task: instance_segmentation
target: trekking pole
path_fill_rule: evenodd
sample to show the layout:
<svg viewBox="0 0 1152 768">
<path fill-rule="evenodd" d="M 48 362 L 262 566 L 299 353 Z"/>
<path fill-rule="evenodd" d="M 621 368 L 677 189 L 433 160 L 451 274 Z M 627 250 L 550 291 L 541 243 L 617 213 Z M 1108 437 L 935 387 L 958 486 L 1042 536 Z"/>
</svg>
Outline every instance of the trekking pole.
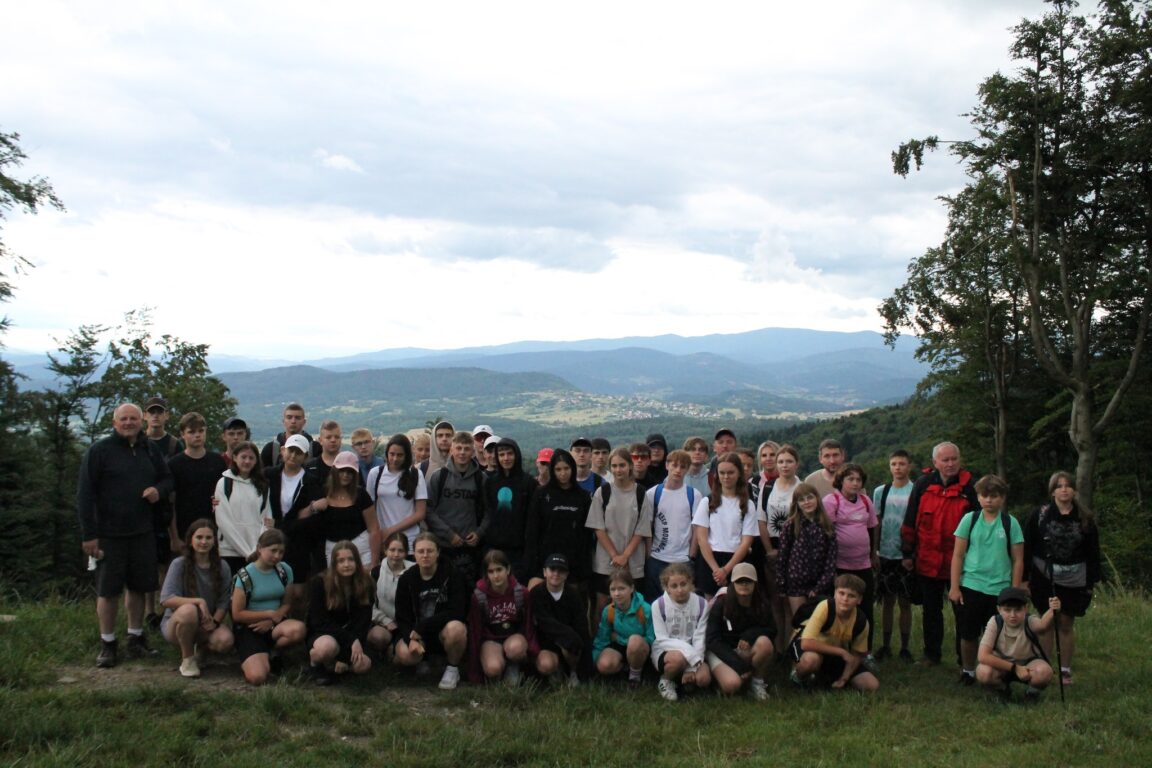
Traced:
<svg viewBox="0 0 1152 768">
<path fill-rule="evenodd" d="M 1060 610 L 1054 610 L 1054 636 L 1057 666 L 1056 674 L 1059 680 L 1059 687 L 1062 706 L 1066 704 L 1065 697 L 1065 690 L 1060 639 Z M 1053 581 L 1053 566 L 1050 556 L 1048 562 L 1048 577 L 1051 594 L 1055 595 L 1055 585 Z"/>
</svg>

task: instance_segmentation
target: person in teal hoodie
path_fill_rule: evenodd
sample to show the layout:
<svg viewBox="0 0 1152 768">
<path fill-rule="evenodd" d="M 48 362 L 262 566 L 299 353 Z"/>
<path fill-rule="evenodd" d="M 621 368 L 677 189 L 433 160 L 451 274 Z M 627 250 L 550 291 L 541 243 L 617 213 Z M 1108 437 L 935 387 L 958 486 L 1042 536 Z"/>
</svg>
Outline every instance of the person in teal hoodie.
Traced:
<svg viewBox="0 0 1152 768">
<path fill-rule="evenodd" d="M 620 672 L 626 661 L 628 667 L 628 681 L 630 689 L 640 686 L 642 669 L 649 658 L 651 646 L 655 639 L 650 606 L 636 590 L 633 578 L 627 569 L 615 569 L 608 577 L 610 603 L 604 607 L 596 636 L 593 642 L 593 660 L 597 670 L 601 675 L 612 676 Z"/>
</svg>

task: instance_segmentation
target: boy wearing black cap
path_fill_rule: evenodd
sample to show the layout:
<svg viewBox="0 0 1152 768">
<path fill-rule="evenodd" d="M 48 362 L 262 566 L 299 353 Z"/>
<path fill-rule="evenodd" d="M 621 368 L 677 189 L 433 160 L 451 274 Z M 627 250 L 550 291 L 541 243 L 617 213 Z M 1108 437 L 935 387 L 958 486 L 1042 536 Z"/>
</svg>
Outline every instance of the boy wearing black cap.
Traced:
<svg viewBox="0 0 1152 768">
<path fill-rule="evenodd" d="M 998 595 L 997 615 L 989 620 L 979 646 L 976 678 L 983 686 L 1008 694 L 1011 682 L 1018 681 L 1026 684 L 1025 701 L 1037 701 L 1042 690 L 1053 680 L 1053 670 L 1046 658 L 1039 639 L 1040 635 L 1051 630 L 1056 612 L 1060 610 L 1060 599 L 1054 596 L 1049 599 L 1049 608 L 1041 618 L 1028 613 L 1029 594 L 1021 587 L 1006 587 Z"/>
<path fill-rule="evenodd" d="M 530 591 L 532 609 L 537 628 L 537 636 L 541 649 L 536 661 L 538 671 L 544 678 L 562 679 L 562 669 L 567 669 L 567 681 L 570 686 L 576 686 L 581 678 L 587 679 L 591 674 L 590 653 L 591 644 L 587 620 L 587 608 L 576 589 L 565 584 L 570 567 L 564 554 L 552 554 L 546 558 L 543 568 L 544 580 Z"/>
<path fill-rule="evenodd" d="M 646 474 L 642 481 L 644 485 L 650 488 L 664 481 L 667 476 L 667 470 L 665 464 L 668 450 L 666 440 L 662 434 L 655 433 L 647 436 L 645 442 L 649 448 L 651 461 Z"/>
</svg>

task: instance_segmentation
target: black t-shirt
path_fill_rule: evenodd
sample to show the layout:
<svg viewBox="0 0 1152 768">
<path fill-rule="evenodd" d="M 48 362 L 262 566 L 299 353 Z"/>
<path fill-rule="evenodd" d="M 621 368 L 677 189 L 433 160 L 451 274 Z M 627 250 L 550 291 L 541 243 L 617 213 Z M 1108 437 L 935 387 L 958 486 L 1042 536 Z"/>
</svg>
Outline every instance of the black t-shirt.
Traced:
<svg viewBox="0 0 1152 768">
<path fill-rule="evenodd" d="M 195 459 L 182 452 L 169 458 L 168 465 L 173 478 L 175 498 L 174 509 L 177 533 L 182 538 L 186 535 L 188 525 L 201 517 L 216 521 L 212 500 L 217 483 L 227 466 L 223 457 L 218 453 L 210 451 L 200 458 Z"/>
<path fill-rule="evenodd" d="M 351 507 L 338 507 L 330 506 L 321 513 L 323 537 L 328 541 L 352 540 L 366 530 L 363 514 L 364 509 L 374 507 L 374 502 L 363 488 L 358 489 L 356 502 Z"/>
</svg>

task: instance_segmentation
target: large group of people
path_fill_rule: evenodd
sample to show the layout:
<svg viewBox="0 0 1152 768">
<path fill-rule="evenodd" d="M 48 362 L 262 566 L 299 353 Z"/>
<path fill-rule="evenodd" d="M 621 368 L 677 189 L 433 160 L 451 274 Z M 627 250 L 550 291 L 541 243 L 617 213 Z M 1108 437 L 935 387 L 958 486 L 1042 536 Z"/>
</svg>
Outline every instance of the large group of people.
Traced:
<svg viewBox="0 0 1152 768">
<path fill-rule="evenodd" d="M 384 663 L 426 671 L 441 663 L 440 688 L 489 681 L 516 685 L 527 674 L 556 685 L 577 685 L 598 675 L 640 686 L 647 673 L 665 700 L 707 688 L 765 699 L 770 665 L 787 662 L 793 685 L 878 690 L 880 663 L 895 658 L 911 662 L 911 605 L 922 605 L 923 645 L 919 664 L 938 665 L 943 659 L 945 597 L 954 611 L 959 682 L 1006 690 L 1019 681 L 1031 700 L 1055 677 L 1071 685 L 1075 619 L 1085 614 L 1101 572 L 1098 537 L 1091 513 L 1077 503 L 1074 477 L 1062 471 L 1052 475 L 1048 501 L 1021 524 L 1004 510 L 1009 486 L 997 476 L 972 477 L 951 441 L 934 446 L 931 467 L 916 477 L 907 451 L 891 452 L 888 479 L 867 493 L 868 475 L 832 438 L 818 446 L 819 468 L 801 479 L 797 449 L 766 440 L 755 449 L 740 448 L 731 429 L 686 440 L 673 451 L 662 434 L 615 449 L 604 438 L 578 438 L 526 460 L 517 441 L 481 425 L 468 432 L 445 422 L 380 442 L 363 426 L 351 432 L 348 451 L 338 422 L 323 421 L 315 439 L 305 431 L 305 410 L 294 402 L 283 410 L 283 431 L 260 449 L 239 417 L 222 424 L 224 451 L 208 450 L 204 418 L 189 412 L 179 422 L 179 439 L 167 433 L 165 400 L 117 407 L 111 435 L 92 444 L 82 463 L 77 494 L 84 550 L 95 573 L 101 668 L 118 664 L 117 611 L 124 593 L 129 657 L 156 655 L 144 630 L 151 625 L 180 652 L 180 675 L 198 678 L 205 654 L 236 653 L 245 680 L 257 686 L 280 672 L 285 650 L 304 643 L 310 677 L 320 686 Z M 1058 640 L 1061 669 L 1050 666 L 1052 639 Z M 1028 615 L 1030 601 L 1043 616 Z"/>
</svg>

